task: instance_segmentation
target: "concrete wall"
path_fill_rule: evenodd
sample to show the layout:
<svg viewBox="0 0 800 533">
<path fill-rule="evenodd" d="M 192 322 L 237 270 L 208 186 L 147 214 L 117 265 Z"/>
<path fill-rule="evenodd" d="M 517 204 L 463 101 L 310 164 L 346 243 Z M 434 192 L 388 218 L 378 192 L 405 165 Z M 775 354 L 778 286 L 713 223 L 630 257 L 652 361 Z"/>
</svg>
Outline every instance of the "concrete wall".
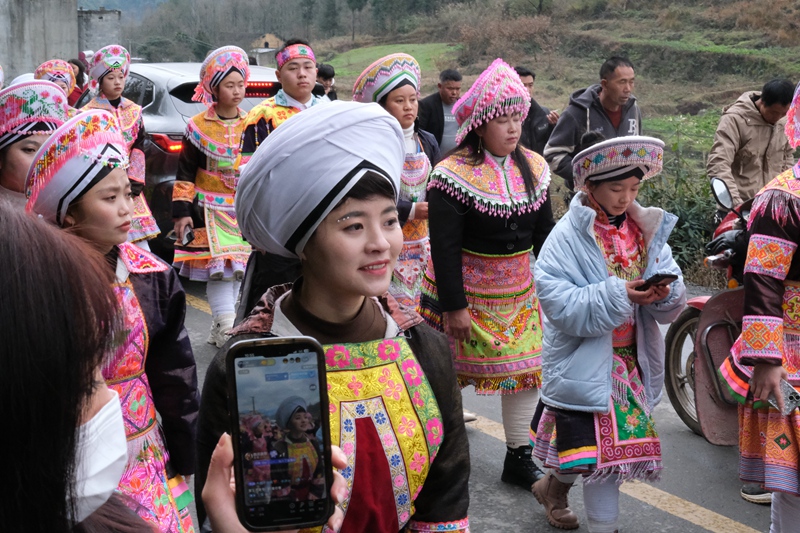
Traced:
<svg viewBox="0 0 800 533">
<path fill-rule="evenodd" d="M 112 44 L 116 44 L 125 45 L 120 42 L 121 38 L 121 10 L 78 10 L 79 47 L 81 51 L 89 50 L 96 51 L 105 46 Z"/>
<path fill-rule="evenodd" d="M 21 73 L 31 72 L 44 61 L 55 58 L 66 59 L 77 57 L 79 50 L 77 11 L 77 0 L 0 0 L 0 63 L 3 67 L 7 83 Z"/>
</svg>

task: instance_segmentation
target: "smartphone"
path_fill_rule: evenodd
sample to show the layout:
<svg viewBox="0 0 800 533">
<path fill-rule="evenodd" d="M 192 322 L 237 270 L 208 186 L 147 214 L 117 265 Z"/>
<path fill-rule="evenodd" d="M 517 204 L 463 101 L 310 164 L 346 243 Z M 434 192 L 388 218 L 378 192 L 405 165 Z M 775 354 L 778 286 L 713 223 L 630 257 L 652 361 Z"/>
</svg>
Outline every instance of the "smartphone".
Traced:
<svg viewBox="0 0 800 533">
<path fill-rule="evenodd" d="M 194 232 L 192 227 L 187 225 L 184 230 L 181 242 L 182 245 L 185 246 L 192 242 L 195 237 Z M 174 229 L 167 233 L 166 238 L 172 241 L 177 241 L 177 237 Z"/>
<path fill-rule="evenodd" d="M 274 531 L 312 527 L 324 524 L 335 509 L 328 495 L 333 479 L 330 451 L 329 411 L 323 346 L 311 337 L 275 337 L 238 341 L 230 346 L 226 358 L 230 430 L 234 448 L 235 499 L 238 516 L 243 526 L 250 531 Z"/>
<path fill-rule="evenodd" d="M 664 274 L 656 274 L 646 280 L 644 284 L 638 287 L 636 287 L 635 291 L 644 291 L 648 290 L 651 286 L 656 285 L 667 285 L 673 282 L 678 279 L 678 275 L 673 274 L 662 273 Z"/>
<path fill-rule="evenodd" d="M 784 403 L 784 409 L 781 413 L 785 416 L 791 414 L 796 408 L 800 407 L 800 395 L 794 387 L 794 386 L 784 379 L 782 379 L 780 385 Z M 777 401 L 774 395 L 770 395 L 768 401 L 774 408 L 779 409 Z"/>
</svg>

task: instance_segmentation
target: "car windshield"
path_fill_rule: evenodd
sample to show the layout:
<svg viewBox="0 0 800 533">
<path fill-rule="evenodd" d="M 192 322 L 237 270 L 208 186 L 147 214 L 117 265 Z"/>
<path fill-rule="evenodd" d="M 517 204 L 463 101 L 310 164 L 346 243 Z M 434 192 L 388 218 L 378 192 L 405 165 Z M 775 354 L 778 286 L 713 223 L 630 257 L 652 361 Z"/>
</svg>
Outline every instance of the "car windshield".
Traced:
<svg viewBox="0 0 800 533">
<path fill-rule="evenodd" d="M 207 109 L 204 104 L 192 101 L 196 85 L 195 83 L 185 83 L 174 88 L 170 93 L 173 97 L 173 101 L 178 111 L 183 115 L 189 117 L 193 116 Z M 247 84 L 245 99 L 239 105 L 244 111 L 248 111 L 253 107 L 261 102 L 265 99 L 275 94 L 279 88 L 278 84 L 270 82 L 256 82 L 258 81 Z"/>
</svg>

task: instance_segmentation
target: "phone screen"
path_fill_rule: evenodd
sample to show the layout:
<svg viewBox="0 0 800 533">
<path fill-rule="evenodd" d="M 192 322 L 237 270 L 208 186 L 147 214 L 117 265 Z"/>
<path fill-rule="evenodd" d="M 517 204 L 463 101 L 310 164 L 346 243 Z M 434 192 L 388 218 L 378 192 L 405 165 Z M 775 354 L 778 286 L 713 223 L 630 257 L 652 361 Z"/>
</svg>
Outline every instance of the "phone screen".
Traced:
<svg viewBox="0 0 800 533">
<path fill-rule="evenodd" d="M 241 478 L 242 487 L 237 489 L 240 511 L 247 525 L 255 528 L 279 525 L 323 523 L 328 515 L 328 483 L 326 459 L 329 438 L 327 432 L 327 395 L 324 378 L 324 365 L 320 377 L 321 354 L 312 346 L 281 344 L 242 348 L 233 360 L 235 387 L 236 417 L 234 431 L 237 448 L 237 486 Z"/>
</svg>

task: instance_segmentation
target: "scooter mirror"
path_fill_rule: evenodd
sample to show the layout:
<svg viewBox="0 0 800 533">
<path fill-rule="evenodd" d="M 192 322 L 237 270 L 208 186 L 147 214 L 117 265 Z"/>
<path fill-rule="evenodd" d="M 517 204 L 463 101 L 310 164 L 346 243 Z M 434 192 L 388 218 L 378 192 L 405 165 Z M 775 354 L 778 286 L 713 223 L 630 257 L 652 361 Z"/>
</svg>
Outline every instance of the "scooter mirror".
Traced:
<svg viewBox="0 0 800 533">
<path fill-rule="evenodd" d="M 711 183 L 712 191 L 718 204 L 729 210 L 733 209 L 733 200 L 729 189 L 724 181 L 715 177 L 711 179 Z"/>
</svg>

